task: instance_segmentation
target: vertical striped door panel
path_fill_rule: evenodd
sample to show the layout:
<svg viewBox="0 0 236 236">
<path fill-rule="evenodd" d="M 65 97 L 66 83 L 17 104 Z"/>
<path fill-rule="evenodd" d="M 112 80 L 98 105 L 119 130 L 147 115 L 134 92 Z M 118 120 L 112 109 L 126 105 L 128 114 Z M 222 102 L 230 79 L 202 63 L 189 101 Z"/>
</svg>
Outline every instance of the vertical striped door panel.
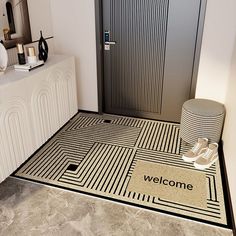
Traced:
<svg viewBox="0 0 236 236">
<path fill-rule="evenodd" d="M 113 109 L 123 109 L 147 112 L 152 112 L 160 114 L 161 110 L 163 79 L 165 55 L 165 49 L 167 26 L 169 0 L 111 0 L 110 9 L 111 14 L 110 21 L 111 39 L 118 43 L 111 47 L 110 55 L 111 63 L 111 79 L 110 83 L 111 99 L 110 104 Z"/>
</svg>

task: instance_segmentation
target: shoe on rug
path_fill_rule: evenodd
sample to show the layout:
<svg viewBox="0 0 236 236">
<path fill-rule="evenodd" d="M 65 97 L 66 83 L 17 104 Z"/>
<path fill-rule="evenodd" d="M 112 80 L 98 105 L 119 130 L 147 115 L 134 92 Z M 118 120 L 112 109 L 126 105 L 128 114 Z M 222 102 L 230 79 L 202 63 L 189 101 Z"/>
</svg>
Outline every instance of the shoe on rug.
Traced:
<svg viewBox="0 0 236 236">
<path fill-rule="evenodd" d="M 208 143 L 208 139 L 206 138 L 198 138 L 198 142 L 196 143 L 195 144 L 192 149 L 191 149 L 184 154 L 183 153 L 182 159 L 187 162 L 192 162 L 197 160 L 202 153 L 202 149 L 205 149 L 207 147 Z"/>
<path fill-rule="evenodd" d="M 194 163 L 195 168 L 200 169 L 204 169 L 208 168 L 214 163 L 218 160 L 218 145 L 217 143 L 213 143 L 209 145 L 209 147 L 202 151 L 204 151 L 204 152 Z"/>
</svg>

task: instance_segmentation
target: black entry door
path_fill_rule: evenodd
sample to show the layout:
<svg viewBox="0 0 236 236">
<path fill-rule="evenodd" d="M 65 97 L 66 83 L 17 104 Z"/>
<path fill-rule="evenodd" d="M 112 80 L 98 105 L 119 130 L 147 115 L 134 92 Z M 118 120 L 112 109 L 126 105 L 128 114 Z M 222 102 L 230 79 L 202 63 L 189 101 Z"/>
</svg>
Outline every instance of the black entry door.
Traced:
<svg viewBox="0 0 236 236">
<path fill-rule="evenodd" d="M 109 113 L 172 121 L 180 121 L 181 109 L 183 103 L 190 98 L 190 92 L 197 34 L 198 30 L 198 23 L 201 4 L 201 0 L 103 0 L 103 18 L 104 40 L 104 93 L 105 99 L 104 112 Z"/>
</svg>

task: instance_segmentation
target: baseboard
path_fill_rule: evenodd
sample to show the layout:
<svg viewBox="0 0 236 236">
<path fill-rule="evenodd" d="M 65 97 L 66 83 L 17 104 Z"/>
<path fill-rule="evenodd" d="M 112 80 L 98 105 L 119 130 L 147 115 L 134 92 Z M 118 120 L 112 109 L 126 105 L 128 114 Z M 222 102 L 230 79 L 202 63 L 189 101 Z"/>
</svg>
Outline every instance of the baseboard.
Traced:
<svg viewBox="0 0 236 236">
<path fill-rule="evenodd" d="M 233 235 L 236 236 L 236 228 L 233 209 L 231 198 L 230 190 L 229 185 L 227 172 L 226 167 L 224 154 L 223 149 L 223 143 L 224 142 L 220 141 L 219 146 L 219 151 L 218 149 L 220 160 L 220 164 L 222 176 L 222 183 L 224 190 L 226 209 L 227 213 L 226 211 L 227 216 L 229 216 L 227 220 L 228 221 L 228 225 L 233 231 Z"/>
<path fill-rule="evenodd" d="M 93 114 L 101 114 L 99 112 L 91 111 L 79 109 L 78 112 L 81 112 Z"/>
</svg>

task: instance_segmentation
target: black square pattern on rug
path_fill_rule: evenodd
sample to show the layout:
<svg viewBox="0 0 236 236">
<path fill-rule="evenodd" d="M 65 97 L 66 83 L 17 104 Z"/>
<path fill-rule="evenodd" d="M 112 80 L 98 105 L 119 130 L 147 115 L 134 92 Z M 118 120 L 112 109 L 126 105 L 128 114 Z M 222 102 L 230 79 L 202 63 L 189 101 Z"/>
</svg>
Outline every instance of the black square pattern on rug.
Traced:
<svg viewBox="0 0 236 236">
<path fill-rule="evenodd" d="M 71 171 L 75 171 L 78 167 L 78 165 L 73 164 L 69 164 L 69 167 L 68 165 L 67 170 Z"/>
<path fill-rule="evenodd" d="M 111 123 L 111 120 L 106 120 L 108 119 L 104 120 L 104 123 Z"/>
</svg>

